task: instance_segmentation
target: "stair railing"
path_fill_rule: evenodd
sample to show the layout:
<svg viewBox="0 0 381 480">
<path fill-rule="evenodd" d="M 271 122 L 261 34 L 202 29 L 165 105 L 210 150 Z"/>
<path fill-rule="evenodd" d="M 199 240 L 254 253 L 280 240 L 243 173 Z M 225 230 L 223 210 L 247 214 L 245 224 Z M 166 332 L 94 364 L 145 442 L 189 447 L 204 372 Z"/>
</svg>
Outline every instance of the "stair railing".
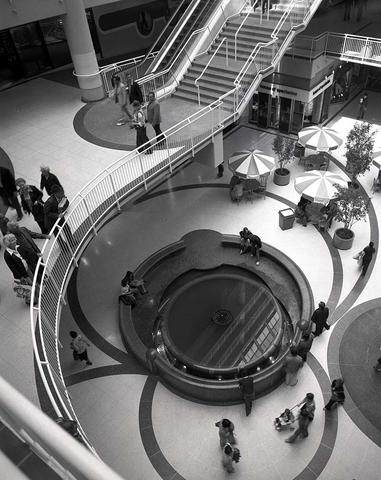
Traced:
<svg viewBox="0 0 381 480">
<path fill-rule="evenodd" d="M 200 87 L 199 82 L 212 61 L 215 57 L 217 53 L 224 43 L 225 43 L 226 50 L 225 48 L 225 54 L 226 60 L 225 64 L 228 68 L 228 58 L 229 54 L 228 45 L 228 41 L 226 37 L 224 37 L 219 44 L 211 57 L 207 63 L 199 76 L 195 80 L 195 85 L 197 89 L 198 95 L 198 103 L 199 107 L 201 105 L 200 92 Z"/>
<path fill-rule="evenodd" d="M 158 53 L 157 50 L 145 56 L 143 55 L 132 58 L 111 64 L 102 67 L 98 70 L 102 79 L 105 92 L 107 95 L 114 89 L 112 79 L 115 75 L 119 75 L 123 83 L 126 83 L 128 73 L 134 81 L 143 75 L 150 62 L 152 62 Z M 143 59 L 144 61 L 144 67 L 143 64 Z"/>
<path fill-rule="evenodd" d="M 271 35 L 271 40 L 267 42 L 261 42 L 257 44 L 234 81 L 237 91 L 237 106 L 244 104 L 246 99 L 253 90 L 254 83 L 258 83 L 265 74 L 269 74 L 275 67 L 279 59 L 284 53 L 287 47 L 287 39 L 294 35 L 297 29 L 303 27 L 312 16 L 317 9 L 321 2 L 320 0 L 293 0 L 288 6 L 277 23 Z M 260 54 L 270 47 L 272 51 L 271 55 L 272 57 L 270 64 L 267 62 L 261 65 Z M 290 21 L 290 26 L 283 29 L 286 35 L 278 49 L 275 49 L 281 30 L 285 25 L 288 18 Z M 300 13 L 300 7 L 304 7 L 303 18 L 299 20 Z M 293 24 L 292 17 L 295 13 L 295 24 Z"/>
<path fill-rule="evenodd" d="M 258 1 L 260 0 L 255 0 L 252 6 L 250 7 L 249 7 L 248 11 L 237 30 L 235 34 L 235 38 L 234 42 L 235 48 L 235 60 L 237 60 L 237 38 L 240 31 L 248 18 L 255 10 L 258 5 Z"/>
<path fill-rule="evenodd" d="M 232 18 L 239 15 L 247 6 L 246 0 L 239 0 L 230 8 L 234 11 L 229 15 L 225 8 L 221 4 L 216 9 L 209 24 L 204 27 L 194 31 L 178 54 L 176 56 L 169 67 L 162 71 L 152 74 L 147 75 L 138 81 L 145 95 L 150 91 L 155 90 L 158 98 L 162 98 L 173 93 L 192 61 L 207 52 L 218 36 L 227 22 Z M 165 88 L 161 88 L 158 92 L 155 88 L 155 84 L 161 85 L 165 85 Z"/>
</svg>

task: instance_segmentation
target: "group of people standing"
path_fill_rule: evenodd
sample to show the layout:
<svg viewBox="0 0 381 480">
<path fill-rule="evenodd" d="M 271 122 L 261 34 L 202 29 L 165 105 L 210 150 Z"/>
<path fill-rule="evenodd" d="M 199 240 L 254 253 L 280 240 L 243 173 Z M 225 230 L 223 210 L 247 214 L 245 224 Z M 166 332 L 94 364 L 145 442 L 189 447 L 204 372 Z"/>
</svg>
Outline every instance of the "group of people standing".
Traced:
<svg viewBox="0 0 381 480">
<path fill-rule="evenodd" d="M 119 105 L 122 116 L 118 121 L 116 125 L 121 126 L 129 123 L 131 129 L 136 129 L 136 147 L 138 151 L 150 155 L 152 151 L 147 134 L 146 123 L 148 123 L 154 128 L 156 139 L 156 143 L 160 146 L 165 138 L 160 126 L 161 122 L 161 114 L 160 105 L 157 100 L 154 92 L 150 92 L 148 98 L 148 102 L 145 108 L 146 114 L 144 111 L 144 99 L 139 85 L 135 80 L 134 82 L 129 74 L 125 85 L 122 81 L 119 75 L 115 75 L 112 80 L 114 88 L 110 96 L 114 99 L 115 103 Z M 128 102 L 132 109 L 132 114 L 128 108 Z"/>
<path fill-rule="evenodd" d="M 260 253 L 262 246 L 262 242 L 260 238 L 256 235 L 251 232 L 246 226 L 239 232 L 240 238 L 240 255 L 250 252 L 252 256 L 256 258 L 256 266 L 260 265 Z"/>
<path fill-rule="evenodd" d="M 0 228 L 3 235 L 4 259 L 13 276 L 15 284 L 14 288 L 16 295 L 25 299 L 26 303 L 30 303 L 30 288 L 37 267 L 38 259 L 41 255 L 40 250 L 34 240 L 51 238 L 49 234 L 58 218 L 62 226 L 64 220 L 63 216 L 69 204 L 60 181 L 50 170 L 48 166 L 41 166 L 40 188 L 29 184 L 22 178 L 13 179 L 15 194 L 13 201 L 13 205 L 17 212 L 18 222 L 22 217 L 19 212 L 22 207 L 23 214 L 32 215 L 40 229 L 41 233 L 33 231 L 25 227 L 20 227 L 17 221 L 11 221 L 4 215 L 0 214 Z M 44 202 L 43 197 L 44 189 L 48 195 L 48 199 Z M 38 284 L 40 283 L 42 272 L 40 271 L 37 277 Z M 61 247 L 67 244 L 59 238 Z M 56 235 L 59 230 L 58 226 L 52 233 Z M 20 208 L 16 208 L 16 201 Z M 21 202 L 20 206 L 18 195 Z"/>
</svg>

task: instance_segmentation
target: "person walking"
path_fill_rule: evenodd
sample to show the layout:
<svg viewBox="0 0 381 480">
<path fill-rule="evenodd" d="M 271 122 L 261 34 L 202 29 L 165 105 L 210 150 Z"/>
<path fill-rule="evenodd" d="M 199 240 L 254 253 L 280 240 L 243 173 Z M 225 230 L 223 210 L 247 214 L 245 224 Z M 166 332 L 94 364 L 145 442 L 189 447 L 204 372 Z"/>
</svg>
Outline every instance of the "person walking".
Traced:
<svg viewBox="0 0 381 480">
<path fill-rule="evenodd" d="M 70 331 L 71 342 L 70 343 L 70 347 L 73 351 L 73 357 L 75 361 L 79 360 L 81 361 L 85 361 L 87 365 L 92 365 L 92 362 L 89 360 L 86 346 L 87 347 L 90 347 L 90 344 L 82 338 L 80 334 L 75 331 Z"/>
<path fill-rule="evenodd" d="M 367 111 L 368 105 L 368 96 L 366 92 L 360 99 L 359 102 L 359 112 L 357 118 L 359 120 L 363 120 L 365 115 Z"/>
<path fill-rule="evenodd" d="M 312 346 L 313 340 L 313 335 L 307 332 L 303 333 L 302 337 L 297 347 L 297 354 L 302 358 L 304 362 L 307 360 L 307 354 L 310 350 Z"/>
<path fill-rule="evenodd" d="M 57 177 L 52 173 L 50 172 L 50 168 L 47 166 L 41 166 L 40 169 L 41 172 L 40 189 L 42 192 L 45 189 L 48 196 L 52 195 L 52 186 L 55 185 L 60 186 L 63 190 L 63 188 Z"/>
<path fill-rule="evenodd" d="M 14 176 L 10 170 L 4 167 L 0 167 L 0 195 L 2 198 L 5 206 L 10 206 L 16 210 L 17 214 L 17 221 L 20 221 L 22 219 L 23 215 L 22 209 L 17 197 L 17 189 Z"/>
<path fill-rule="evenodd" d="M 44 223 L 44 214 L 43 207 L 44 203 L 42 200 L 43 192 L 33 185 L 27 185 L 25 179 L 21 178 L 17 178 L 15 182 L 18 189 L 22 207 L 25 214 L 32 214 L 34 219 L 39 226 L 43 234 L 46 234 Z"/>
<path fill-rule="evenodd" d="M 330 329 L 330 325 L 327 322 L 327 321 L 329 314 L 329 310 L 328 308 L 322 300 L 319 304 L 318 309 L 315 310 L 312 315 L 311 320 L 315 325 L 315 329 L 314 333 L 313 333 L 315 337 L 319 336 L 323 331 L 324 327 L 328 330 Z"/>
<path fill-rule="evenodd" d="M 262 247 L 262 242 L 259 236 L 252 234 L 250 237 L 250 244 L 251 252 L 252 256 L 256 258 L 256 265 L 259 266 L 260 264 L 260 251 Z"/>
<path fill-rule="evenodd" d="M 246 416 L 249 416 L 251 412 L 252 408 L 252 404 L 254 399 L 254 382 L 252 377 L 248 376 L 246 376 L 239 381 L 239 387 L 241 391 L 243 402 L 244 400 L 245 406 Z"/>
<path fill-rule="evenodd" d="M 337 403 L 342 404 L 343 404 L 345 399 L 344 386 L 344 382 L 342 378 L 337 378 L 332 381 L 331 388 L 331 397 L 327 404 L 325 405 L 324 410 L 329 411 L 333 405 Z"/>
<path fill-rule="evenodd" d="M 363 250 L 364 254 L 362 258 L 362 271 L 361 276 L 363 276 L 364 277 L 372 260 L 373 254 L 375 253 L 374 242 L 371 241 L 368 246 L 366 246 Z"/>
<path fill-rule="evenodd" d="M 217 422 L 216 422 L 215 426 L 218 427 L 219 431 L 218 430 L 220 441 L 220 445 L 223 449 L 226 443 L 232 444 L 236 444 L 236 440 L 234 434 L 234 427 L 235 429 L 233 422 L 227 419 L 223 419 Z"/>
<path fill-rule="evenodd" d="M 134 80 L 130 86 L 129 89 L 129 96 L 130 104 L 132 105 L 134 101 L 138 101 L 141 105 L 144 101 L 142 92 L 138 83 Z"/>
<path fill-rule="evenodd" d="M 297 348 L 294 346 L 290 346 L 290 354 L 286 356 L 285 361 L 285 365 L 286 377 L 285 381 L 286 385 L 290 386 L 294 386 L 298 383 L 297 374 L 299 369 L 303 367 L 303 360 L 297 353 Z"/>
<path fill-rule="evenodd" d="M 144 114 L 141 107 L 141 103 L 137 100 L 132 103 L 133 111 L 133 115 L 132 128 L 135 128 L 136 132 L 136 147 L 139 153 L 141 153 L 144 151 L 145 154 L 152 154 L 152 148 L 150 148 L 149 140 L 146 133 L 145 119 Z M 145 147 L 141 148 L 145 143 L 146 145 Z"/>
<path fill-rule="evenodd" d="M 344 0 L 344 21 L 350 21 L 350 17 L 353 0 Z"/>
<path fill-rule="evenodd" d="M 155 132 L 156 137 L 156 142 L 159 144 L 163 142 L 164 136 L 160 128 L 161 118 L 160 104 L 158 102 L 155 97 L 155 93 L 150 91 L 149 96 L 149 101 L 147 107 L 147 122 L 151 124 Z"/>
<path fill-rule="evenodd" d="M 112 79 L 112 84 L 114 88 L 111 94 L 111 98 L 114 98 L 115 104 L 118 104 L 120 108 L 122 117 L 117 121 L 116 125 L 119 126 L 126 125 L 127 121 L 132 119 L 132 116 L 127 107 L 127 97 L 126 84 L 122 83 L 120 77 L 116 74 Z"/>
<path fill-rule="evenodd" d="M 308 413 L 309 420 L 312 421 L 314 418 L 314 413 L 316 409 L 316 405 L 314 399 L 314 394 L 312 393 L 307 393 L 305 397 L 302 401 L 297 404 L 297 406 L 301 406 L 302 404 L 302 409 L 306 409 Z"/>
<path fill-rule="evenodd" d="M 296 439 L 300 436 L 305 439 L 308 435 L 308 428 L 310 421 L 308 411 L 304 408 L 303 407 L 299 413 L 298 420 L 298 427 L 291 436 L 286 439 L 285 442 L 288 443 L 294 443 Z"/>
</svg>

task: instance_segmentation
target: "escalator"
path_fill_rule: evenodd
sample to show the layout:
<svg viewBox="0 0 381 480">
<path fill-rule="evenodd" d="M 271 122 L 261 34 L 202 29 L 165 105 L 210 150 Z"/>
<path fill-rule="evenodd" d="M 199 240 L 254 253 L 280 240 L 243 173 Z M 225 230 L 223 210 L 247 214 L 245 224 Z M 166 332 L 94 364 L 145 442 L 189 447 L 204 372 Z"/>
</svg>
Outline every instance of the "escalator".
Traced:
<svg viewBox="0 0 381 480">
<path fill-rule="evenodd" d="M 190 4 L 188 0 L 188 8 L 182 9 L 183 15 L 180 20 L 177 15 L 173 22 L 168 22 L 174 24 L 168 28 L 168 33 L 164 34 L 167 37 L 165 43 L 160 37 L 151 50 L 158 50 L 158 46 L 161 45 L 161 50 L 155 59 L 147 70 L 147 73 L 152 73 L 160 69 L 165 69 L 183 47 L 193 32 L 207 23 L 211 13 L 220 2 L 220 0 L 193 0 Z"/>
</svg>

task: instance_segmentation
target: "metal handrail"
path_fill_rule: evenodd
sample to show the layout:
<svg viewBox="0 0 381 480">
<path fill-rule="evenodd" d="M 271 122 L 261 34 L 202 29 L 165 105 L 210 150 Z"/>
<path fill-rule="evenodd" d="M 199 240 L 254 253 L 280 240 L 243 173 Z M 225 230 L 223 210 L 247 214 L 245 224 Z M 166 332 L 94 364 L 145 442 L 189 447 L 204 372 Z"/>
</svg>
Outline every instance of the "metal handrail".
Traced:
<svg viewBox="0 0 381 480">
<path fill-rule="evenodd" d="M 145 56 L 145 57 L 141 63 L 145 62 L 146 58 L 149 57 L 150 53 L 154 51 L 155 48 L 159 43 L 161 39 L 165 33 L 167 29 L 175 18 L 182 7 L 183 5 L 187 0 L 182 0 L 177 7 L 175 11 L 171 17 L 166 24 L 165 28 L 161 31 L 159 35 L 156 39 L 154 43 L 149 50 Z"/>
<path fill-rule="evenodd" d="M 64 301 L 64 294 L 70 270 L 89 235 L 96 233 L 99 221 L 115 207 L 120 208 L 120 200 L 140 186 L 147 188 L 147 183 L 165 169 L 172 171 L 173 166 L 187 156 L 194 153 L 196 148 L 219 132 L 232 121 L 237 120 L 243 100 L 262 75 L 262 71 L 256 72 L 255 78 L 250 80 L 244 97 L 240 103 L 237 95 L 244 77 L 248 71 L 249 65 L 245 64 L 238 75 L 233 88 L 213 102 L 183 121 L 167 130 L 163 134 L 164 140 L 160 140 L 162 150 L 155 150 L 151 155 L 144 155 L 136 150 L 120 158 L 93 179 L 75 196 L 67 213 L 62 226 L 58 226 L 58 219 L 52 230 L 59 229 L 57 237 L 47 240 L 42 249 L 42 258 L 39 258 L 32 287 L 31 299 L 38 297 L 37 309 L 31 304 L 30 313 L 33 338 L 37 328 L 41 337 L 41 349 L 37 348 L 37 343 L 34 337 L 33 345 L 39 370 L 48 392 L 50 387 L 46 378 L 45 366 L 58 396 L 59 404 L 55 401 L 55 396 L 50 392 L 49 398 L 58 417 L 63 410 L 71 418 L 76 418 L 63 378 L 59 360 L 58 318 L 60 313 L 60 306 Z M 196 137 L 192 132 L 192 124 L 196 125 L 202 117 L 211 125 Z M 42 270 L 43 285 L 37 290 L 37 273 Z M 61 254 L 60 239 L 66 242 L 67 250 L 65 254 Z M 151 141 L 141 147 L 146 152 L 154 146 Z M 272 64 L 285 49 L 284 43 L 272 61 Z M 229 110 L 228 98 L 233 98 L 233 108 Z M 65 228 L 72 228 L 72 236 L 65 234 Z M 313 0 L 315 11 L 321 0 Z M 298 25 L 291 28 L 290 34 L 294 34 Z M 254 61 L 256 54 L 250 54 L 250 60 Z M 186 134 L 187 138 L 181 138 L 182 131 Z M 167 152 L 167 157 L 163 158 L 163 150 Z M 294 6 L 303 0 L 293 2 Z M 279 26 L 274 32 L 280 31 L 280 21 Z M 83 431 L 78 421 L 81 434 Z"/>
<path fill-rule="evenodd" d="M 193 0 L 186 10 L 181 18 L 181 24 L 173 31 L 173 35 L 170 36 L 170 41 L 166 47 L 163 46 L 160 50 L 159 56 L 156 59 L 158 64 L 154 66 L 152 73 L 154 73 L 159 66 L 161 61 L 165 56 L 167 54 L 173 43 L 181 32 L 182 30 L 197 7 L 201 0 Z"/>
<path fill-rule="evenodd" d="M 235 34 L 235 60 L 237 60 L 237 38 L 239 33 L 247 19 L 255 10 L 258 5 L 257 4 L 259 0 L 255 0 L 253 4 L 249 9 L 246 15 L 242 21 Z"/>
<path fill-rule="evenodd" d="M 181 56 L 187 59 L 190 64 L 191 60 L 187 52 L 187 46 L 198 36 L 202 37 L 201 33 L 204 34 L 208 31 L 211 36 L 211 32 L 209 24 L 206 26 L 201 28 L 194 31 L 185 44 L 172 61 L 169 67 L 162 71 L 158 72 L 154 74 L 149 74 L 143 77 L 138 80 L 139 85 L 144 89 L 144 85 L 149 82 L 165 76 L 169 74 L 175 79 L 175 83 L 178 84 L 179 82 L 178 78 L 172 70 L 177 63 Z M 239 11 L 227 17 L 224 14 L 224 10 L 221 4 L 217 10 L 221 9 L 224 16 L 224 21 L 217 32 L 214 36 L 212 40 L 208 42 L 207 48 L 201 52 L 197 53 L 194 58 L 198 58 L 200 56 L 205 54 L 214 42 L 221 32 L 227 22 L 232 18 L 240 15 L 242 11 L 247 7 L 246 0 L 244 0 L 241 7 Z M 167 95 L 171 93 L 170 89 Z"/>
<path fill-rule="evenodd" d="M 200 89 L 199 82 L 207 69 L 222 45 L 222 44 L 226 42 L 226 66 L 228 66 L 228 42 L 226 37 L 224 37 L 219 44 L 211 57 L 205 66 L 200 75 L 196 78 L 194 83 L 197 88 L 198 94 L 198 102 L 199 106 L 201 105 L 200 96 Z"/>
</svg>

